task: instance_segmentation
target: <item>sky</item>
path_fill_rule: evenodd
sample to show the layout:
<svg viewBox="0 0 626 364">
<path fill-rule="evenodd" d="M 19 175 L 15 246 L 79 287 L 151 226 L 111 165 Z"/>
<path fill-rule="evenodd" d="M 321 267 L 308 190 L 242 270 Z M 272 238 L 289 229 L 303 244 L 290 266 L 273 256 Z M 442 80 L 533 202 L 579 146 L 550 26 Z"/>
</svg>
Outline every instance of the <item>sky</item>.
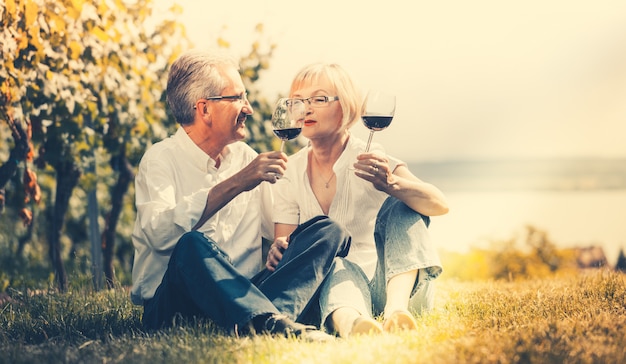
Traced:
<svg viewBox="0 0 626 364">
<path fill-rule="evenodd" d="M 276 45 L 268 70 L 261 74 L 260 89 L 270 99 L 287 93 L 292 79 L 299 69 L 310 63 L 321 61 L 341 64 L 348 71 L 364 94 L 369 89 L 379 89 L 397 94 L 396 114 L 390 127 L 374 134 L 374 141 L 382 144 L 389 154 L 407 161 L 593 157 L 626 158 L 626 1 L 536 0 L 517 1 L 473 0 L 412 1 L 322 0 L 297 1 L 281 0 L 200 1 L 194 0 L 155 0 L 156 12 L 177 2 L 184 9 L 178 20 L 185 25 L 190 38 L 197 48 L 214 46 L 218 35 L 229 41 L 234 55 L 245 55 L 259 35 L 253 31 L 258 23 L 264 24 L 263 39 Z M 360 123 L 352 129 L 354 134 L 365 139 L 368 132 Z"/>
</svg>

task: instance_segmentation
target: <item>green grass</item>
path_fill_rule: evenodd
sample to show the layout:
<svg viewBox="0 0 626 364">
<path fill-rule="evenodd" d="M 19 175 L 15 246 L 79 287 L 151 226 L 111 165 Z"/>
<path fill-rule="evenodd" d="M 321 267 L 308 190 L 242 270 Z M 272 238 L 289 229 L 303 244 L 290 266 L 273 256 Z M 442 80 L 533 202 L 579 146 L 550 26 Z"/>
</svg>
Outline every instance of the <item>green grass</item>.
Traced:
<svg viewBox="0 0 626 364">
<path fill-rule="evenodd" d="M 238 338 L 226 336 L 207 323 L 195 323 L 150 335 L 143 333 L 140 328 L 141 308 L 131 305 L 126 290 L 120 289 L 103 292 L 93 292 L 88 288 L 73 288 L 70 293 L 25 294 L 10 290 L 11 302 L 0 305 L 0 363 L 249 363 L 564 363 L 626 363 L 626 281 L 623 275 L 607 271 L 595 271 L 566 277 L 510 282 L 462 282 L 440 279 L 437 301 L 437 309 L 418 318 L 419 328 L 417 332 L 358 337 L 327 343 L 307 343 L 292 339 L 257 337 Z"/>
</svg>

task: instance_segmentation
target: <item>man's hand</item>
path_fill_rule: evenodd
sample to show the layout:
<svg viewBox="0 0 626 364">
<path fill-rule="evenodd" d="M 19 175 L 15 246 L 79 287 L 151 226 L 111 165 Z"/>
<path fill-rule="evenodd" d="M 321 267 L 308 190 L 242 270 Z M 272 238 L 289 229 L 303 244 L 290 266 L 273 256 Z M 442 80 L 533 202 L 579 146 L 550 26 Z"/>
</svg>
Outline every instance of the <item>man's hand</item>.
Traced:
<svg viewBox="0 0 626 364">
<path fill-rule="evenodd" d="M 244 190 L 248 191 L 254 188 L 263 181 L 266 181 L 273 184 L 284 174 L 287 163 L 287 156 L 282 152 L 274 151 L 259 154 L 255 159 L 238 173 L 238 174 L 242 181 L 249 181 L 244 185 Z"/>
</svg>

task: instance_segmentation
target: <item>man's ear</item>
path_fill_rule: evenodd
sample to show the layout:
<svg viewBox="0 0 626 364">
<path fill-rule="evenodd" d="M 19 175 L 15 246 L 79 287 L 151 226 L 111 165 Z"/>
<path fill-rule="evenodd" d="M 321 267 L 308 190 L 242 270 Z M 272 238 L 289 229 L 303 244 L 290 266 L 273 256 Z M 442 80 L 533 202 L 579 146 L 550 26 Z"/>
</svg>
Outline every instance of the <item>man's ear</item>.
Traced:
<svg viewBox="0 0 626 364">
<path fill-rule="evenodd" d="M 199 109 L 198 108 L 198 112 L 201 112 L 203 118 L 205 119 L 210 116 L 209 114 L 209 110 L 206 104 L 206 102 L 203 102 L 201 107 L 203 108 Z"/>
<path fill-rule="evenodd" d="M 202 119 L 206 125 L 211 125 L 212 123 L 212 116 L 210 111 L 211 110 L 207 108 L 206 103 L 203 107 L 202 112 Z"/>
<path fill-rule="evenodd" d="M 205 114 L 207 113 L 207 106 L 206 102 L 198 102 L 194 108 L 195 109 L 203 111 L 201 112 Z M 202 109 L 198 109 L 198 104 L 202 104 Z"/>
</svg>

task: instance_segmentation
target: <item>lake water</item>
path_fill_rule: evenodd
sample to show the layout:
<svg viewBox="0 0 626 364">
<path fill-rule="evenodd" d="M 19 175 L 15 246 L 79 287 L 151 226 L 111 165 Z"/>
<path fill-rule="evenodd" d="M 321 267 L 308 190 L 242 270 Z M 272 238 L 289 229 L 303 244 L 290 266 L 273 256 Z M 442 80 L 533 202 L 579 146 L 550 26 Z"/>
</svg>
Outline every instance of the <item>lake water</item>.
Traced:
<svg viewBox="0 0 626 364">
<path fill-rule="evenodd" d="M 507 240 L 524 231 L 526 225 L 530 225 L 547 233 L 550 240 L 560 247 L 581 247 L 595 245 L 602 246 L 610 264 L 614 265 L 621 248 L 626 251 L 626 159 L 609 162 L 585 160 L 565 163 L 557 161 L 534 163 L 524 162 L 517 165 L 511 162 L 486 163 L 448 163 L 410 164 L 411 170 L 422 179 L 434 183 L 445 192 L 450 206 L 450 212 L 443 216 L 433 218 L 430 230 L 433 237 L 441 249 L 464 252 L 473 247 L 489 247 L 490 242 Z"/>
</svg>

